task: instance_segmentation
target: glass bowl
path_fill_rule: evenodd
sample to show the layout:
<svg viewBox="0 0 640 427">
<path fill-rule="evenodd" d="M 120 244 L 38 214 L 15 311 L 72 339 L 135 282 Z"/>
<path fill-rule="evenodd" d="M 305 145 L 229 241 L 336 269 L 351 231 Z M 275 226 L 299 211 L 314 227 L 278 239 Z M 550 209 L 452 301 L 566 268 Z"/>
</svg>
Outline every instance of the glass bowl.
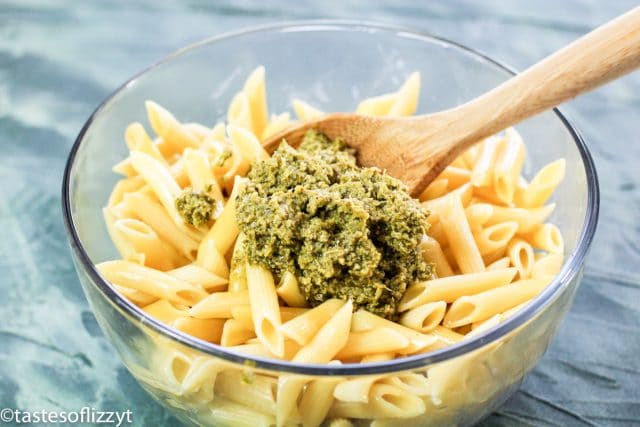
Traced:
<svg viewBox="0 0 640 427">
<path fill-rule="evenodd" d="M 330 410 L 329 416 L 348 418 L 355 424 L 382 426 L 471 425 L 494 410 L 511 395 L 542 356 L 571 303 L 581 278 L 584 260 L 595 230 L 598 212 L 598 184 L 593 162 L 581 137 L 559 110 L 548 111 L 517 126 L 528 147 L 525 175 L 549 161 L 562 157 L 566 159 L 567 176 L 555 194 L 557 207 L 551 219 L 564 232 L 566 262 L 556 278 L 535 300 L 509 319 L 482 334 L 437 351 L 396 360 L 358 365 L 306 365 L 234 354 L 221 347 L 191 337 L 158 322 L 121 296 L 98 274 L 95 264 L 118 257 L 100 213 L 117 178 L 110 167 L 127 155 L 122 133 L 131 121 L 145 122 L 144 100 L 151 99 L 164 106 L 181 120 L 212 125 L 225 118 L 226 107 L 249 73 L 260 64 L 265 66 L 270 111 L 290 111 L 292 98 L 300 98 L 326 111 L 350 111 L 360 99 L 394 90 L 413 70 L 421 71 L 423 86 L 418 112 L 438 111 L 457 105 L 487 91 L 513 75 L 513 71 L 479 53 L 449 41 L 423 34 L 357 22 L 314 21 L 263 27 L 212 38 L 178 51 L 126 82 L 96 109 L 81 131 L 71 151 L 62 184 L 64 218 L 79 279 L 100 326 L 118 352 L 125 366 L 147 391 L 187 425 L 275 426 L 278 381 L 297 380 L 323 391 L 322 384 L 384 377 L 403 391 L 401 396 L 381 392 L 367 412 L 356 405 Z M 287 425 L 295 425 L 300 411 L 317 411 L 334 400 L 330 392 L 313 402 L 297 401 Z"/>
</svg>

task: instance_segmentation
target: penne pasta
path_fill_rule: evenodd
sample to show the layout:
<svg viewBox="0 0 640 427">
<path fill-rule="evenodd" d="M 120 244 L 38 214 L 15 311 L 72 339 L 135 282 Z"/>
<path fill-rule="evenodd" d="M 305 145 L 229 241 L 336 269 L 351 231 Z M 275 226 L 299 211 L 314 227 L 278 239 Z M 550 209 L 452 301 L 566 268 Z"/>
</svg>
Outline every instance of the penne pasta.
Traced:
<svg viewBox="0 0 640 427">
<path fill-rule="evenodd" d="M 484 264 L 479 250 L 473 238 L 468 221 L 464 213 L 464 209 L 460 198 L 455 196 L 450 198 L 445 216 L 439 219 L 442 224 L 453 256 L 460 269 L 464 274 L 482 272 L 484 269 Z"/>
<path fill-rule="evenodd" d="M 535 227 L 527 237 L 527 239 L 533 248 L 539 249 L 556 254 L 562 254 L 564 251 L 564 241 L 560 231 L 554 224 L 546 223 Z"/>
<path fill-rule="evenodd" d="M 494 167 L 495 161 L 503 139 L 498 136 L 492 136 L 487 138 L 481 143 L 478 156 L 474 163 L 470 180 L 471 184 L 475 187 L 480 187 L 492 185 Z"/>
<path fill-rule="evenodd" d="M 504 252 L 504 250 L 515 235 L 518 229 L 518 222 L 511 221 L 492 225 L 482 229 L 475 233 L 474 234 L 474 238 L 481 256 L 485 256 L 500 251 Z"/>
<path fill-rule="evenodd" d="M 540 258 L 535 260 L 533 267 L 531 271 L 531 278 L 538 279 L 553 277 L 558 274 L 563 264 L 564 258 L 561 253 L 550 253 Z"/>
<path fill-rule="evenodd" d="M 402 315 L 399 320 L 401 324 L 417 331 L 424 333 L 430 332 L 435 329 L 437 325 L 439 325 L 444 317 L 447 305 L 444 301 L 434 302 L 426 303 L 409 310 Z"/>
<path fill-rule="evenodd" d="M 445 255 L 440 245 L 437 240 L 424 234 L 420 243 L 420 248 L 425 261 L 434 265 L 436 274 L 440 277 L 447 277 L 453 275 L 453 272 Z"/>
<path fill-rule="evenodd" d="M 245 343 L 247 340 L 256 336 L 253 329 L 246 328 L 242 322 L 233 319 L 229 319 L 224 322 L 224 326 L 222 330 L 221 341 L 221 345 L 226 347 L 239 345 Z"/>
<path fill-rule="evenodd" d="M 494 206 L 493 214 L 486 224 L 487 225 L 492 225 L 505 222 L 518 222 L 518 233 L 529 233 L 535 226 L 544 222 L 555 208 L 555 203 L 538 208 L 529 209 L 504 207 L 498 206 Z"/>
<path fill-rule="evenodd" d="M 520 279 L 524 279 L 530 276 L 535 262 L 533 248 L 529 243 L 522 239 L 516 238 L 511 241 L 507 247 L 507 255 L 510 259 L 512 264 L 518 271 L 518 275 Z"/>
<path fill-rule="evenodd" d="M 279 297 L 283 299 L 288 306 L 295 307 L 305 307 L 307 303 L 298 286 L 297 280 L 293 274 L 289 272 L 285 272 L 276 291 Z"/>
<path fill-rule="evenodd" d="M 231 318 L 231 310 L 235 307 L 242 305 L 249 305 L 249 293 L 246 289 L 245 291 L 231 292 L 216 292 L 209 295 L 193 306 L 189 311 L 191 316 L 204 319 L 211 318 Z"/>
<path fill-rule="evenodd" d="M 186 305 L 191 305 L 203 299 L 207 295 L 203 290 L 188 283 L 178 280 L 163 272 L 128 261 L 121 260 L 119 261 L 108 261 L 97 264 L 97 268 L 100 274 L 104 276 L 106 280 L 116 285 L 138 290 L 147 294 L 176 303 Z"/>
<path fill-rule="evenodd" d="M 513 200 L 521 170 L 524 162 L 525 152 L 524 144 L 518 132 L 511 128 L 505 129 L 505 137 L 497 154 L 495 165 L 493 172 L 493 187 L 498 198 L 507 204 L 511 204 Z"/>
<path fill-rule="evenodd" d="M 426 303 L 439 301 L 452 302 L 461 297 L 467 295 L 471 295 L 508 284 L 512 281 L 518 271 L 515 267 L 502 270 L 486 271 L 479 273 L 459 275 L 419 282 L 412 285 L 408 288 L 398 306 L 398 310 L 401 312 L 414 308 Z"/>
<path fill-rule="evenodd" d="M 208 292 L 215 292 L 224 290 L 227 286 L 228 280 L 222 277 L 216 275 L 204 269 L 196 264 L 193 263 L 165 272 L 169 275 L 175 278 L 202 288 Z"/>
<path fill-rule="evenodd" d="M 318 306 L 284 323 L 281 329 L 284 335 L 302 345 L 307 344 L 319 330 L 345 303 L 337 299 L 330 299 Z"/>
<path fill-rule="evenodd" d="M 479 294 L 466 296 L 461 297 L 452 304 L 443 321 L 443 326 L 451 328 L 466 325 L 487 319 L 494 315 L 512 308 L 533 298 L 548 285 L 548 280 L 542 279 L 529 279 L 527 280 L 521 280 L 508 285 L 486 291 Z"/>
<path fill-rule="evenodd" d="M 389 328 L 378 328 L 367 331 L 359 332 L 351 332 L 345 344 L 335 357 L 341 360 L 350 359 L 363 356 L 371 353 L 400 352 L 410 345 L 410 340 L 402 334 Z"/>
<path fill-rule="evenodd" d="M 334 401 L 333 395 L 335 387 L 343 380 L 338 377 L 325 378 L 313 380 L 307 385 L 298 407 L 302 420 L 303 427 L 316 427 L 320 426 L 327 415 Z"/>
<path fill-rule="evenodd" d="M 262 343 L 274 354 L 281 357 L 284 355 L 284 336 L 281 330 L 281 322 L 280 311 L 273 277 L 271 273 L 263 267 L 247 264 L 246 268 L 248 291 L 255 333 Z"/>
<path fill-rule="evenodd" d="M 550 163 L 541 169 L 534 177 L 529 184 L 521 188 L 516 192 L 515 199 L 516 205 L 525 208 L 535 208 L 543 206 L 546 203 L 553 192 L 564 178 L 565 175 L 566 163 L 565 159 L 560 159 Z"/>
</svg>

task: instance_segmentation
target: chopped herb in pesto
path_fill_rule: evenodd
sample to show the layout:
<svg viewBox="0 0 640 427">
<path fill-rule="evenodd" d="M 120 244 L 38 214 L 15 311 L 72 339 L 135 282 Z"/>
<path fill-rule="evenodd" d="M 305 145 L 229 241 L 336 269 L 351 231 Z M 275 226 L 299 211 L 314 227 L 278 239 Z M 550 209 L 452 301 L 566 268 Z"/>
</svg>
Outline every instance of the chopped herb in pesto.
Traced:
<svg viewBox="0 0 640 427">
<path fill-rule="evenodd" d="M 375 168 L 361 168 L 356 165 L 354 153 L 340 140 L 331 141 L 321 133 L 308 131 L 297 151 L 283 142 L 270 159 L 254 164 L 248 175 L 250 181 L 239 197 L 237 207 L 239 227 L 245 235 L 244 250 L 249 261 L 267 267 L 279 278 L 287 271 L 294 273 L 308 305 L 315 306 L 330 298 L 352 299 L 355 309 L 361 308 L 390 319 L 396 318 L 396 306 L 409 284 L 432 277 L 432 267 L 423 260 L 419 247 L 425 228 L 427 214 L 419 203 L 408 195 L 405 185 Z"/>
<path fill-rule="evenodd" d="M 219 167 L 223 167 L 223 166 L 227 159 L 228 159 L 232 156 L 232 152 L 229 150 L 224 150 L 218 157 L 215 162 L 213 166 Z"/>
<path fill-rule="evenodd" d="M 215 200 L 205 193 L 195 192 L 187 188 L 175 201 L 175 206 L 178 212 L 184 220 L 186 222 L 196 227 L 199 227 L 208 223 L 212 219 L 216 209 L 216 204 Z"/>
</svg>

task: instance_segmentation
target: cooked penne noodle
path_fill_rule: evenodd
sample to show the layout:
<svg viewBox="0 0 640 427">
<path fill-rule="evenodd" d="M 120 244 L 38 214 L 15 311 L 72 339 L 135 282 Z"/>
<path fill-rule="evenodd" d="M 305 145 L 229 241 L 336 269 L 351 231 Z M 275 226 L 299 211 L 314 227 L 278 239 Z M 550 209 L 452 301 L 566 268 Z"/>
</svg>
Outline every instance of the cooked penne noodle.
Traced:
<svg viewBox="0 0 640 427">
<path fill-rule="evenodd" d="M 253 126 L 250 103 L 248 96 L 243 90 L 234 96 L 231 101 L 227 113 L 227 122 L 231 125 L 237 126 L 252 130 Z"/>
<path fill-rule="evenodd" d="M 249 305 L 249 291 L 245 290 L 244 291 L 230 292 L 216 292 L 209 295 L 200 301 L 190 309 L 190 315 L 194 317 L 203 319 L 210 318 L 230 318 L 232 309 L 240 305 Z"/>
<path fill-rule="evenodd" d="M 287 112 L 281 114 L 272 116 L 270 120 L 260 136 L 260 140 L 264 141 L 270 137 L 282 131 L 286 128 L 291 125 L 291 118 L 289 113 Z"/>
<path fill-rule="evenodd" d="M 347 301 L 319 330 L 314 336 L 311 341 L 301 348 L 299 352 L 294 356 L 293 361 L 300 363 L 329 363 L 347 342 L 351 325 L 352 311 L 353 305 L 351 301 Z"/>
<path fill-rule="evenodd" d="M 184 256 L 191 261 L 195 259 L 198 246 L 198 241 L 201 237 L 199 233 L 188 228 L 183 224 L 179 225 L 174 222 L 162 205 L 149 195 L 137 191 L 125 195 L 123 201 L 131 211 L 133 215 L 149 225 L 159 236 L 173 246 Z"/>
<path fill-rule="evenodd" d="M 178 304 L 191 305 L 203 299 L 207 294 L 200 288 L 174 278 L 166 273 L 128 261 L 120 260 L 102 262 L 96 266 L 99 272 L 104 276 L 106 280 L 116 285 L 138 290 L 147 294 L 155 296 Z"/>
<path fill-rule="evenodd" d="M 275 418 L 271 415 L 263 413 L 243 404 L 235 403 L 225 398 L 220 397 L 216 397 L 214 401 L 208 406 L 207 413 L 211 418 L 209 422 L 212 425 L 219 424 L 227 426 L 242 427 L 272 427 L 275 423 Z"/>
<path fill-rule="evenodd" d="M 143 265 L 145 262 L 145 255 L 142 253 L 136 250 L 133 244 L 121 234 L 120 230 L 116 226 L 117 217 L 114 214 L 114 208 L 103 208 L 103 215 L 108 232 L 118 252 L 123 259 L 132 262 Z"/>
<path fill-rule="evenodd" d="M 487 223 L 487 222 L 491 217 L 493 213 L 493 205 L 485 203 L 478 203 L 468 206 L 465 210 L 465 214 L 469 223 L 471 230 L 477 230 Z"/>
<path fill-rule="evenodd" d="M 134 150 L 143 152 L 159 161 L 168 167 L 166 160 L 162 155 L 159 149 L 153 142 L 140 122 L 133 122 L 125 129 L 125 141 L 130 151 Z"/>
<path fill-rule="evenodd" d="M 129 300 L 138 306 L 143 307 L 152 303 L 159 300 L 159 298 L 155 296 L 142 292 L 138 290 L 114 284 L 115 289 L 119 292 Z"/>
<path fill-rule="evenodd" d="M 125 194 L 138 190 L 145 186 L 145 182 L 141 176 L 137 176 L 132 178 L 127 178 L 119 180 L 115 185 L 109 197 L 107 204 L 107 208 L 111 208 L 121 202 Z"/>
<path fill-rule="evenodd" d="M 241 322 L 245 327 L 245 328 L 253 330 L 254 326 L 251 311 L 251 307 L 248 305 L 241 305 L 231 308 L 231 314 L 233 318 Z M 284 323 L 306 313 L 309 309 L 304 308 L 286 307 L 281 306 L 280 311 L 281 321 Z"/>
<path fill-rule="evenodd" d="M 480 230 L 473 235 L 481 255 L 484 256 L 505 249 L 518 230 L 518 223 L 514 221 L 494 224 Z"/>
<path fill-rule="evenodd" d="M 187 173 L 192 189 L 197 192 L 207 194 L 213 198 L 220 204 L 225 201 L 218 183 L 213 175 L 207 155 L 200 150 L 185 149 L 183 155 L 184 167 Z"/>
<path fill-rule="evenodd" d="M 222 277 L 216 275 L 193 263 L 165 272 L 169 275 L 183 281 L 202 288 L 209 292 L 215 292 L 224 290 L 227 286 L 228 280 Z"/>
<path fill-rule="evenodd" d="M 239 345 L 245 343 L 247 340 L 256 336 L 253 329 L 249 329 L 244 327 L 243 323 L 234 319 L 229 319 L 224 322 L 221 338 L 221 345 L 226 347 Z"/>
<path fill-rule="evenodd" d="M 484 270 L 484 264 L 479 250 L 473 238 L 468 221 L 464 213 L 464 209 L 460 197 L 454 196 L 450 198 L 446 215 L 439 220 L 442 224 L 454 258 L 461 272 L 467 274 L 481 272 Z"/>
<path fill-rule="evenodd" d="M 247 96 L 252 125 L 250 129 L 254 135 L 261 135 L 267 125 L 268 119 L 268 112 L 266 96 L 265 79 L 265 70 L 263 66 L 259 66 L 253 71 L 244 84 L 243 91 Z"/>
<path fill-rule="evenodd" d="M 477 322 L 472 323 L 472 331 L 465 337 L 471 337 L 483 332 L 497 325 L 501 322 L 505 320 L 510 317 L 526 305 L 528 304 L 528 301 L 520 304 L 501 313 L 495 315 L 483 321 Z"/>
<path fill-rule="evenodd" d="M 238 147 L 243 158 L 247 159 L 251 164 L 255 162 L 264 160 L 270 157 L 269 155 L 265 150 L 260 143 L 257 137 L 250 131 L 241 127 L 230 125 L 227 128 L 229 133 L 230 139 L 234 145 Z"/>
<path fill-rule="evenodd" d="M 292 102 L 294 110 L 299 120 L 305 121 L 320 117 L 324 115 L 324 112 L 298 99 L 294 99 Z"/>
<path fill-rule="evenodd" d="M 369 403 L 369 395 L 373 384 L 384 378 L 383 375 L 371 375 L 369 376 L 365 376 L 350 378 L 343 381 L 336 385 L 333 396 L 340 401 L 345 402 L 350 402 Z"/>
<path fill-rule="evenodd" d="M 535 261 L 533 248 L 529 243 L 522 239 L 516 238 L 511 241 L 507 247 L 507 256 L 511 259 L 511 263 L 518 271 L 518 275 L 520 279 L 528 278 L 531 274 Z"/>
<path fill-rule="evenodd" d="M 431 390 L 429 381 L 425 374 L 413 373 L 400 373 L 398 374 L 382 378 L 379 382 L 384 384 L 388 384 L 397 387 L 417 396 L 425 396 L 429 395 Z"/>
<path fill-rule="evenodd" d="M 334 401 L 333 395 L 336 385 L 340 383 L 342 379 L 338 377 L 331 377 L 313 380 L 307 385 L 298 408 L 302 419 L 302 425 L 305 427 L 316 427 L 320 426 L 327 415 Z"/>
<path fill-rule="evenodd" d="M 376 116 L 386 116 L 394 103 L 396 98 L 395 94 L 391 93 L 372 97 L 366 99 L 360 102 L 356 108 L 356 113 L 365 115 Z"/>
<path fill-rule="evenodd" d="M 162 271 L 171 270 L 181 263 L 182 257 L 170 246 L 159 238 L 159 237 L 151 227 L 145 223 L 139 220 L 131 218 L 124 218 L 116 220 L 113 224 L 113 227 L 121 237 L 129 242 L 135 253 L 144 255 L 144 265 Z"/>
<path fill-rule="evenodd" d="M 508 257 L 503 257 L 487 265 L 486 269 L 487 271 L 491 271 L 507 269 L 511 264 L 511 259 Z"/>
<path fill-rule="evenodd" d="M 302 345 L 306 345 L 319 330 L 344 304 L 343 300 L 335 299 L 331 299 L 324 302 L 318 306 L 284 323 L 281 329 L 284 335 Z"/>
<path fill-rule="evenodd" d="M 296 277 L 291 273 L 287 271 L 283 275 L 279 285 L 276 290 L 279 297 L 283 299 L 288 306 L 297 307 L 304 307 L 307 305 L 306 301 L 299 288 Z"/>
<path fill-rule="evenodd" d="M 220 343 L 223 332 L 224 319 L 199 319 L 186 316 L 177 319 L 170 325 L 187 334 L 203 340 L 215 343 Z"/>
<path fill-rule="evenodd" d="M 453 272 L 445 255 L 440 245 L 437 240 L 424 234 L 420 243 L 420 248 L 423 258 L 425 261 L 434 265 L 436 273 L 438 277 L 447 277 L 453 275 Z"/>
<path fill-rule="evenodd" d="M 247 289 L 246 274 L 246 262 L 243 245 L 245 237 L 244 233 L 239 233 L 235 243 L 230 262 L 229 281 L 229 291 L 237 291 Z"/>
<path fill-rule="evenodd" d="M 426 303 L 439 301 L 452 302 L 463 296 L 476 294 L 490 289 L 506 285 L 511 282 L 517 273 L 517 269 L 512 268 L 502 270 L 486 271 L 479 273 L 458 275 L 421 282 L 415 283 L 408 288 L 398 306 L 398 310 L 401 312 L 414 308 Z"/>
<path fill-rule="evenodd" d="M 360 332 L 351 332 L 345 345 L 338 353 L 335 357 L 342 360 L 360 357 L 371 353 L 396 352 L 400 352 L 410 345 L 410 340 L 403 335 L 389 328 L 378 328 L 372 330 Z"/>
<path fill-rule="evenodd" d="M 235 211 L 236 198 L 241 189 L 245 184 L 245 180 L 236 179 L 237 183 L 234 186 L 233 191 L 228 200 L 221 213 L 211 228 L 207 233 L 200 244 L 199 251 L 212 243 L 216 251 L 221 255 L 226 254 L 234 243 L 238 235 L 239 231 L 236 218 Z M 204 262 L 205 266 L 208 263 Z"/>
<path fill-rule="evenodd" d="M 395 353 L 391 352 L 386 352 L 388 353 L 383 353 L 371 354 L 363 356 L 360 361 L 362 363 L 371 363 L 384 361 L 393 360 L 395 357 Z"/>
<path fill-rule="evenodd" d="M 549 223 L 545 223 L 537 226 L 533 229 L 527 239 L 532 246 L 537 249 L 541 249 L 548 252 L 556 254 L 562 254 L 564 251 L 564 241 L 561 233 L 557 226 Z"/>
<path fill-rule="evenodd" d="M 474 164 L 471 174 L 470 182 L 475 187 L 480 187 L 492 185 L 494 164 L 495 164 L 497 154 L 500 148 L 503 138 L 498 136 L 490 136 L 483 141 L 480 145 L 479 154 Z"/>
<path fill-rule="evenodd" d="M 255 333 L 262 343 L 273 353 L 281 357 L 284 355 L 284 336 L 281 330 L 281 324 L 280 309 L 278 303 L 278 298 L 275 287 L 273 276 L 270 272 L 263 267 L 247 263 L 246 267 L 247 281 L 249 298 Z"/>
<path fill-rule="evenodd" d="M 529 209 L 494 206 L 494 213 L 485 225 L 492 225 L 500 223 L 514 221 L 518 223 L 518 233 L 529 233 L 535 226 L 544 222 L 555 208 L 555 203 L 538 208 Z"/>
<path fill-rule="evenodd" d="M 520 174 L 524 162 L 525 152 L 524 144 L 518 132 L 511 128 L 505 129 L 505 136 L 496 157 L 495 167 L 493 171 L 493 187 L 498 198 L 507 204 L 512 203 Z"/>
<path fill-rule="evenodd" d="M 449 188 L 455 189 L 470 181 L 471 173 L 469 170 L 464 167 L 454 166 L 454 164 L 452 163 L 444 169 L 442 173 L 437 177 L 440 179 L 447 179 Z"/>
<path fill-rule="evenodd" d="M 147 111 L 148 119 L 155 133 L 162 138 L 164 142 L 172 147 L 175 151 L 180 152 L 185 148 L 190 147 L 198 147 L 199 143 L 196 137 L 179 123 L 177 119 L 168 111 L 153 101 L 146 101 L 145 104 Z"/>
<path fill-rule="evenodd" d="M 516 192 L 515 199 L 517 205 L 526 208 L 535 208 L 543 206 L 547 201 L 553 192 L 564 178 L 565 175 L 566 163 L 565 159 L 560 159 L 550 163 L 541 169 L 534 177 L 529 184 L 523 187 Z"/>
<path fill-rule="evenodd" d="M 246 381 L 241 370 L 235 369 L 233 370 L 226 370 L 218 373 L 215 383 L 215 394 L 264 414 L 275 414 L 276 406 L 275 395 L 277 388 L 277 381 L 273 378 L 260 375 L 254 375 L 250 381 Z"/>
<path fill-rule="evenodd" d="M 470 324 L 479 321 L 487 319 L 494 315 L 507 310 L 533 298 L 548 285 L 548 280 L 544 279 L 524 279 L 508 285 L 493 289 L 474 295 L 464 296 L 455 301 L 451 306 L 444 318 L 443 325 L 452 328 Z"/>
<path fill-rule="evenodd" d="M 421 333 L 397 323 L 386 319 L 361 309 L 353 313 L 351 328 L 352 332 L 360 332 L 369 331 L 378 328 L 386 328 L 391 329 L 399 333 L 408 338 L 410 342 L 409 346 L 398 352 L 398 354 L 411 354 L 419 352 L 431 346 L 437 341 L 437 337 L 431 334 L 425 334 Z"/>
<path fill-rule="evenodd" d="M 464 336 L 448 328 L 441 326 L 437 326 L 432 333 L 433 335 L 437 336 L 439 340 L 443 341 L 448 344 L 453 344 L 463 339 Z"/>
<path fill-rule="evenodd" d="M 387 384 L 373 384 L 371 389 L 368 403 L 343 402 L 336 400 L 329 413 L 329 416 L 361 419 L 382 418 L 411 418 L 419 415 L 425 412 L 426 407 L 422 399 L 417 396 L 412 395 L 397 387 Z"/>
<path fill-rule="evenodd" d="M 445 178 L 440 178 L 435 180 L 420 194 L 419 199 L 420 201 L 424 201 L 434 199 L 442 196 L 447 193 L 448 185 L 448 180 Z"/>
<path fill-rule="evenodd" d="M 562 253 L 552 253 L 535 260 L 535 262 L 531 271 L 531 278 L 540 279 L 548 277 L 552 277 L 558 274 L 563 264 L 564 258 Z"/>
<path fill-rule="evenodd" d="M 182 190 L 168 169 L 162 163 L 150 156 L 142 152 L 136 151 L 131 151 L 130 155 L 132 167 L 142 176 L 144 180 L 151 188 L 158 199 L 174 222 L 178 225 L 182 225 L 183 221 L 176 209 L 174 201 L 180 194 Z"/>
<path fill-rule="evenodd" d="M 459 197 L 464 207 L 467 206 L 471 201 L 473 193 L 473 188 L 469 182 L 452 191 L 448 194 L 434 199 L 423 202 L 422 204 L 429 212 L 430 222 L 438 222 L 442 216 L 446 216 L 449 206 L 450 200 L 455 197 Z"/>
<path fill-rule="evenodd" d="M 445 232 L 445 227 L 442 222 L 438 222 L 432 225 L 431 225 L 428 232 L 430 236 L 438 243 L 444 255 L 444 249 L 449 247 L 449 243 L 448 238 Z M 448 257 L 445 257 L 445 260 L 449 266 L 449 269 L 451 269 L 451 262 Z M 453 264 L 455 265 L 455 261 Z M 446 266 L 445 269 L 446 272 Z"/>
<path fill-rule="evenodd" d="M 432 302 L 420 305 L 404 313 L 399 320 L 401 324 L 417 331 L 424 333 L 431 332 L 441 322 L 444 317 L 446 309 L 446 302 L 442 301 Z"/>
</svg>

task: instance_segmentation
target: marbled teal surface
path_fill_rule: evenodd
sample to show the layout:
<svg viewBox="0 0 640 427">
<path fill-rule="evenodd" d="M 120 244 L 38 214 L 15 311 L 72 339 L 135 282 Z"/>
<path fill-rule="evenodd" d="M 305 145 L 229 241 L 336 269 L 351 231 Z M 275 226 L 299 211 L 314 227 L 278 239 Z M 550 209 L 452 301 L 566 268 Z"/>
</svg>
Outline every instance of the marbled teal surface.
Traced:
<svg viewBox="0 0 640 427">
<path fill-rule="evenodd" d="M 60 189 L 64 161 L 79 129 L 98 103 L 131 75 L 183 45 L 229 30 L 276 21 L 316 18 L 353 18 L 377 21 L 440 35 L 480 50 L 520 70 L 601 23 L 638 4 L 634 1 L 568 0 L 527 2 L 488 0 L 477 2 L 468 0 L 421 2 L 406 0 L 390 2 L 344 1 L 166 1 L 0 1 L 0 408 L 78 410 L 85 405 L 104 410 L 132 410 L 136 426 L 174 425 L 176 421 L 144 393 L 122 366 L 101 333 L 83 295 L 72 266 L 61 218 Z M 600 176 L 602 199 L 600 223 L 582 283 L 573 307 L 545 357 L 512 398 L 482 424 L 488 426 L 640 426 L 640 136 L 640 72 L 567 104 L 563 109 L 582 132 L 594 156 Z"/>
</svg>

